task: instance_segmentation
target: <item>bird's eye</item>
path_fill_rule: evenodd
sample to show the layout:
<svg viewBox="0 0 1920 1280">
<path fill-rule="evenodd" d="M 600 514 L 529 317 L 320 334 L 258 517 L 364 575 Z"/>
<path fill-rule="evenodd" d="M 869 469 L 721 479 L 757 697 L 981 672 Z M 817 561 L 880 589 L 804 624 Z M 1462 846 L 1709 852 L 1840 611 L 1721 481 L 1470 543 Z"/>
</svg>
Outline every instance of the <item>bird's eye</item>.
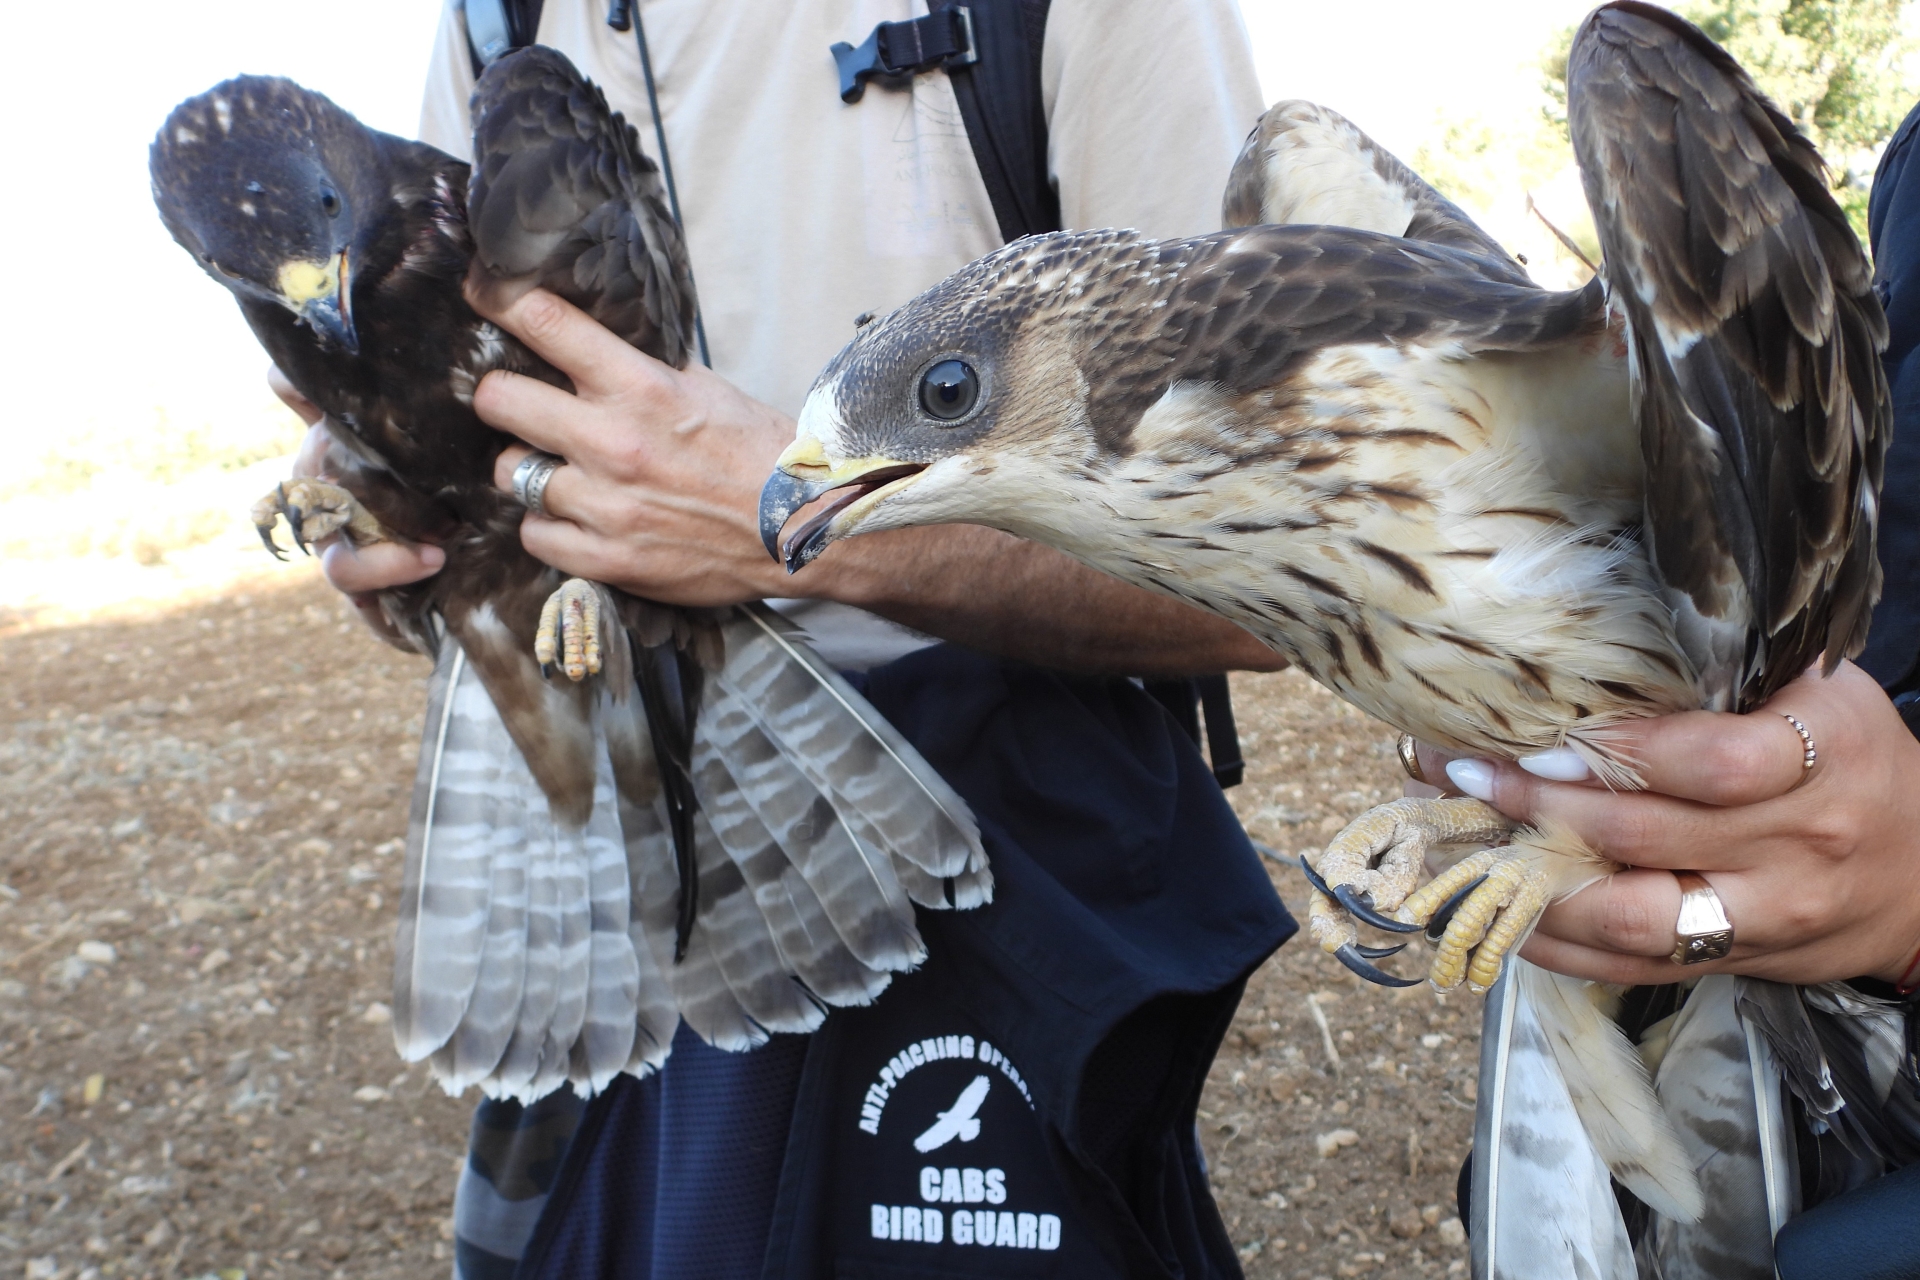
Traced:
<svg viewBox="0 0 1920 1280">
<path fill-rule="evenodd" d="M 342 208 L 342 203 L 337 193 L 329 187 L 322 187 L 320 195 L 321 208 L 330 218 L 338 216 Z"/>
<path fill-rule="evenodd" d="M 919 393 L 921 404 L 928 414 L 939 420 L 950 422 L 966 416 L 976 404 L 979 393 L 979 379 L 974 370 L 962 361 L 950 359 L 937 363 L 922 376 Z"/>
</svg>

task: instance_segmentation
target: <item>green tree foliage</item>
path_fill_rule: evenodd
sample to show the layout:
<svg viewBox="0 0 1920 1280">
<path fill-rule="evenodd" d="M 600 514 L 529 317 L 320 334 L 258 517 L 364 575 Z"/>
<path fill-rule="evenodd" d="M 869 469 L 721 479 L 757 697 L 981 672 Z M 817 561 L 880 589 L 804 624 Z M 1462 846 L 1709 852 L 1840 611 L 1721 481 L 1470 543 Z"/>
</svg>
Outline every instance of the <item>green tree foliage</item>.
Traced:
<svg viewBox="0 0 1920 1280">
<path fill-rule="evenodd" d="M 1696 0 L 1675 7 L 1737 58 L 1764 92 L 1807 134 L 1828 161 L 1836 193 L 1864 240 L 1867 193 L 1876 154 L 1920 94 L 1909 64 L 1914 49 L 1902 31 L 1902 16 L 1913 0 Z M 1576 29 L 1569 27 L 1543 52 L 1541 64 L 1550 126 L 1563 134 L 1566 120 L 1566 60 Z"/>
</svg>

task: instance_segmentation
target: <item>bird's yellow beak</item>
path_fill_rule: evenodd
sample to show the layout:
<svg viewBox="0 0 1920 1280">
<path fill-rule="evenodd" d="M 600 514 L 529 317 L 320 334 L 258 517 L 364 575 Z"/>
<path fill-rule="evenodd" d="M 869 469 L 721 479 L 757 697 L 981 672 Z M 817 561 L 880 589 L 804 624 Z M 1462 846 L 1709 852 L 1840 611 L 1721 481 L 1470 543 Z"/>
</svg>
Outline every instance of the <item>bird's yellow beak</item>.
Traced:
<svg viewBox="0 0 1920 1280">
<path fill-rule="evenodd" d="M 350 298 L 350 250 L 344 249 L 337 255 L 321 262 L 297 260 L 281 265 L 276 283 L 284 303 L 319 333 L 344 347 L 348 352 L 357 352 L 357 339 L 352 320 Z"/>
<path fill-rule="evenodd" d="M 802 434 L 782 453 L 761 494 L 760 524 L 764 547 L 792 573 L 810 563 L 832 542 L 855 532 L 862 518 L 877 504 L 883 492 L 894 493 L 925 469 L 925 464 L 904 462 L 877 455 L 834 462 L 818 439 Z M 781 548 L 780 535 L 795 512 L 826 493 L 845 487 L 854 490 L 812 517 Z"/>
</svg>

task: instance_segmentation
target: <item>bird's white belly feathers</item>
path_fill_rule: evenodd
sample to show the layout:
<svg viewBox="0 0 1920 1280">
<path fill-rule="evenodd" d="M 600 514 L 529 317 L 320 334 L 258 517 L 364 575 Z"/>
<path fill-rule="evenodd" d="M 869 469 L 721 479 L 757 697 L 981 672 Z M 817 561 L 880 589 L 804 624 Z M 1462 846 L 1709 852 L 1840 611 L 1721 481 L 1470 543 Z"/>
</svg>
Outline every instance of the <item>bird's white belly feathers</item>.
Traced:
<svg viewBox="0 0 1920 1280">
<path fill-rule="evenodd" d="M 1208 385 L 1178 384 L 1140 418 L 1125 458 L 1108 468 L 1079 467 L 1063 508 L 1057 470 L 1052 502 L 1028 506 L 1034 533 L 1117 575 L 1191 600 L 1242 623 L 1344 697 L 1407 731 L 1461 748 L 1511 755 L 1560 743 L 1569 732 L 1697 704 L 1693 680 L 1631 529 L 1639 517 L 1640 475 L 1623 356 L 1608 338 L 1554 352 L 1492 357 L 1426 347 L 1351 346 L 1324 350 L 1281 386 L 1237 398 Z"/>
</svg>

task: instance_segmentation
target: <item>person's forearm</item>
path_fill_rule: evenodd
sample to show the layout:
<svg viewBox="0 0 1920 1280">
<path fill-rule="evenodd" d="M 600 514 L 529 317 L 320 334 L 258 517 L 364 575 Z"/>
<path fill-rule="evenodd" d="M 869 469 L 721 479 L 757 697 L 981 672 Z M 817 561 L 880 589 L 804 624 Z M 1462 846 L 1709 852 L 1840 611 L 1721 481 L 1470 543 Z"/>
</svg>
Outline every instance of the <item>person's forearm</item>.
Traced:
<svg viewBox="0 0 1920 1280">
<path fill-rule="evenodd" d="M 1278 671 L 1286 660 L 1238 626 L 1177 600 L 1124 584 L 1049 548 L 978 526 L 955 525 L 891 532 L 842 543 L 790 581 L 798 592 L 856 605 L 926 633 L 995 655 L 1063 670 L 1156 677 L 1183 676 L 1231 670 Z"/>
</svg>

